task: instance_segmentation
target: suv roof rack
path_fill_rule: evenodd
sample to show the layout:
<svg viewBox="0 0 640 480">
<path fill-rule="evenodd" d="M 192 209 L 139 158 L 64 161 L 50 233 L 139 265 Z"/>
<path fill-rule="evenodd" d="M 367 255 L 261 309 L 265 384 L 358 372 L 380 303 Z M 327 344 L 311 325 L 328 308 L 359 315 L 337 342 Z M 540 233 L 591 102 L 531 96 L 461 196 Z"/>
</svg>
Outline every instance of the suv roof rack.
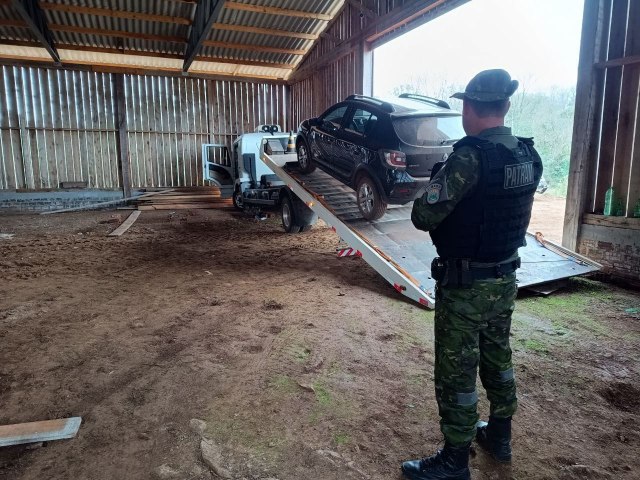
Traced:
<svg viewBox="0 0 640 480">
<path fill-rule="evenodd" d="M 399 94 L 399 98 L 405 98 L 432 104 L 444 108 L 450 109 L 451 107 L 446 101 L 426 96 L 417 94 L 407 93 Z"/>
<path fill-rule="evenodd" d="M 392 112 L 395 110 L 392 104 L 376 98 L 368 96 L 356 94 L 353 94 L 348 96 L 345 100 L 358 100 L 374 104 L 379 107 L 383 108 L 385 111 Z"/>
</svg>

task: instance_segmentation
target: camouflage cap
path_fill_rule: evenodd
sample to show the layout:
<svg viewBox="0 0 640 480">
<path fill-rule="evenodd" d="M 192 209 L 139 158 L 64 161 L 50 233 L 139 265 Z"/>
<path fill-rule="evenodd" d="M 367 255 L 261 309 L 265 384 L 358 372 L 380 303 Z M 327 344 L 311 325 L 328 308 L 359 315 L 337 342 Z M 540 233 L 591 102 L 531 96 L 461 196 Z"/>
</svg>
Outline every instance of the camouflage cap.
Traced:
<svg viewBox="0 0 640 480">
<path fill-rule="evenodd" d="M 512 80 L 508 72 L 502 69 L 493 69 L 482 71 L 473 77 L 466 87 L 465 92 L 458 92 L 452 95 L 451 98 L 464 99 L 468 99 L 483 102 L 491 102 L 508 99 L 516 90 L 519 84 L 517 80 Z"/>
</svg>

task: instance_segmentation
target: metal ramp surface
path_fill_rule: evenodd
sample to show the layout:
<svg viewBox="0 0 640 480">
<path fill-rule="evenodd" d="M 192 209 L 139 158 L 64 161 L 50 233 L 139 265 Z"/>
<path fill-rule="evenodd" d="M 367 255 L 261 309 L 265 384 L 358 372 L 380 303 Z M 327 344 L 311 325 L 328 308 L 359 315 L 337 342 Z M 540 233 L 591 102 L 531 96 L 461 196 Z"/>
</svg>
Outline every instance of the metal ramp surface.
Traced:
<svg viewBox="0 0 640 480">
<path fill-rule="evenodd" d="M 349 246 L 361 252 L 363 258 L 400 292 L 431 308 L 434 306 L 434 292 L 435 282 L 430 275 L 431 262 L 437 255 L 428 233 L 416 229 L 410 219 L 412 205 L 391 207 L 380 220 L 370 221 L 363 219 L 357 207 L 355 192 L 350 188 L 319 169 L 310 174 L 302 174 L 294 168 L 281 168 L 267 157 L 268 164 L 308 206 L 335 230 Z M 557 245 L 528 233 L 526 246 L 519 250 L 523 265 L 517 272 L 518 288 L 528 287 L 595 271 L 601 268 L 599 264 Z M 394 270 L 403 280 L 398 280 L 396 275 L 389 277 L 389 269 Z M 389 268 L 382 268 L 386 262 Z M 277 163 L 284 165 L 279 158 Z"/>
</svg>

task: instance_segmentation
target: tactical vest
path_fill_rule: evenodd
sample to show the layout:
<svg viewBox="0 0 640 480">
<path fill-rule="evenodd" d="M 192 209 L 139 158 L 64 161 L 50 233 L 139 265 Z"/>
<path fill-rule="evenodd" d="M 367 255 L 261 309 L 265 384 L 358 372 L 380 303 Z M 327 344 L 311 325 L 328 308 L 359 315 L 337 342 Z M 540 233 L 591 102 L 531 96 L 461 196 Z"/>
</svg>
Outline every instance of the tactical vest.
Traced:
<svg viewBox="0 0 640 480">
<path fill-rule="evenodd" d="M 534 195 L 542 174 L 543 167 L 540 157 L 534 148 L 533 139 L 517 137 L 519 141 L 518 146 L 513 149 L 476 137 L 467 136 L 453 146 L 454 151 L 464 146 L 471 146 L 477 148 L 481 154 L 480 159 L 478 183 L 473 193 L 459 202 L 452 213 L 434 230 L 430 234 L 440 258 L 464 258 L 479 262 L 499 262 L 512 256 L 518 248 L 525 245 L 525 235 L 530 219 Z"/>
</svg>

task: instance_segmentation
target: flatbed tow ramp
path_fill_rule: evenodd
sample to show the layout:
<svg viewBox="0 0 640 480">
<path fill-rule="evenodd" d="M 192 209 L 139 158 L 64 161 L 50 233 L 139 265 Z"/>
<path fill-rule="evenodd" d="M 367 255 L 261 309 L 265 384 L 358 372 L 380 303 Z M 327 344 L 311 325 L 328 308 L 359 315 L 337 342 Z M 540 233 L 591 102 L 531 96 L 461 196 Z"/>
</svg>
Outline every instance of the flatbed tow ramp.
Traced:
<svg viewBox="0 0 640 480">
<path fill-rule="evenodd" d="M 357 206 L 355 192 L 350 188 L 319 169 L 310 174 L 303 174 L 285 163 L 291 159 L 291 155 L 263 155 L 262 160 L 296 195 L 324 221 L 333 228 L 340 237 L 399 292 L 426 307 L 435 308 L 435 281 L 431 278 L 430 269 L 431 262 L 437 255 L 428 233 L 416 229 L 410 219 L 412 205 L 391 207 L 381 219 L 374 221 L 365 220 L 361 215 Z M 517 272 L 518 288 L 529 287 L 600 270 L 599 264 L 535 235 L 527 233 L 527 245 L 519 250 L 523 265 Z"/>
</svg>

